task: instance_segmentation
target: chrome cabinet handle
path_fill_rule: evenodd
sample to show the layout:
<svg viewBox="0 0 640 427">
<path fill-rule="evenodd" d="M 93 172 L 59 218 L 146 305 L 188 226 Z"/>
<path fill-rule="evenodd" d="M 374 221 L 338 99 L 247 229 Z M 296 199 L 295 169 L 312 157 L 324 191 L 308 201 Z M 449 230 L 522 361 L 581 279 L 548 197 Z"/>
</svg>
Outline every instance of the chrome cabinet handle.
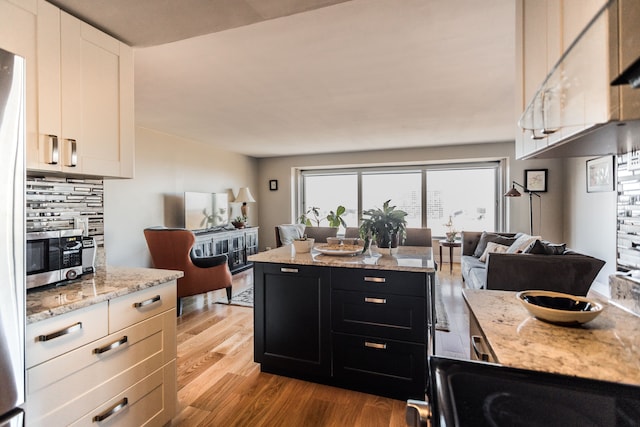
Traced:
<svg viewBox="0 0 640 427">
<path fill-rule="evenodd" d="M 365 347 L 377 349 L 381 349 L 383 350 L 387 348 L 387 345 L 383 343 L 376 343 L 365 341 L 364 346 L 365 344 Z"/>
<path fill-rule="evenodd" d="M 101 354 L 114 349 L 128 342 L 128 338 L 129 337 L 125 336 L 122 338 L 105 346 L 99 348 L 95 348 L 93 351 L 94 354 Z"/>
<path fill-rule="evenodd" d="M 140 308 L 151 304 L 157 302 L 161 300 L 161 296 L 159 295 L 157 295 L 154 297 L 141 302 L 137 302 L 133 304 L 133 307 L 136 308 Z"/>
<path fill-rule="evenodd" d="M 103 421 L 125 408 L 128 404 L 128 398 L 124 397 L 121 401 L 117 403 L 106 411 L 101 414 L 94 416 L 93 419 L 94 422 L 99 422 Z"/>
<path fill-rule="evenodd" d="M 382 304 L 386 304 L 387 302 L 387 300 L 382 298 L 376 298 L 366 297 L 365 296 L 364 301 L 368 303 Z"/>
<path fill-rule="evenodd" d="M 280 271 L 284 273 L 297 273 L 300 271 L 296 268 L 281 268 Z"/>
<path fill-rule="evenodd" d="M 83 323 L 79 322 L 75 324 L 63 329 L 49 334 L 37 336 L 37 342 L 45 342 L 74 332 L 82 329 L 82 324 Z"/>
<path fill-rule="evenodd" d="M 472 342 L 472 347 L 477 358 L 482 361 L 488 362 L 489 360 L 489 354 L 488 354 L 480 349 L 482 345 L 483 340 L 482 337 L 475 335 L 474 334 L 471 338 Z"/>
<path fill-rule="evenodd" d="M 386 282 L 386 278 L 382 277 L 375 277 L 365 276 L 364 279 L 364 281 L 369 282 L 380 283 L 384 283 Z"/>
<path fill-rule="evenodd" d="M 58 137 L 55 135 L 46 135 L 49 139 L 51 145 L 50 158 L 48 162 L 50 164 L 54 165 L 58 164 L 59 160 L 59 150 Z"/>
<path fill-rule="evenodd" d="M 71 167 L 76 167 L 78 163 L 77 147 L 77 143 L 75 139 L 66 139 L 66 140 L 69 144 L 71 149 L 70 152 L 68 164 L 64 166 Z"/>
</svg>

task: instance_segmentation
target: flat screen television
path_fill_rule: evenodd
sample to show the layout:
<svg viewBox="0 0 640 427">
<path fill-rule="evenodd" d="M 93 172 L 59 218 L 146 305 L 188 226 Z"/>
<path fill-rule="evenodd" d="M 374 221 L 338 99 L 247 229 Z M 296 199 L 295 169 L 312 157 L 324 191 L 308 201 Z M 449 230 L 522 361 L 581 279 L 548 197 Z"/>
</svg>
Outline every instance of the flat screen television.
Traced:
<svg viewBox="0 0 640 427">
<path fill-rule="evenodd" d="M 221 228 L 229 224 L 229 205 L 227 193 L 185 192 L 184 196 L 185 222 L 185 228 L 194 231 Z"/>
</svg>

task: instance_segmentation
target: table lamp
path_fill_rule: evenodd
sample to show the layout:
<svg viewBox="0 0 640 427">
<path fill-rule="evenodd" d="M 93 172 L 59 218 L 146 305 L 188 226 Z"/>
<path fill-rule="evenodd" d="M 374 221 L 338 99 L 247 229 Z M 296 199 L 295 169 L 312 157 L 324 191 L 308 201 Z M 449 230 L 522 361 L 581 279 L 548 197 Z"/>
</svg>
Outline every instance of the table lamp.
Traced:
<svg viewBox="0 0 640 427">
<path fill-rule="evenodd" d="M 234 201 L 238 203 L 242 203 L 241 212 L 243 217 L 248 218 L 249 208 L 247 204 L 249 202 L 256 202 L 252 195 L 248 187 L 243 187 L 239 189 L 238 194 Z"/>
</svg>

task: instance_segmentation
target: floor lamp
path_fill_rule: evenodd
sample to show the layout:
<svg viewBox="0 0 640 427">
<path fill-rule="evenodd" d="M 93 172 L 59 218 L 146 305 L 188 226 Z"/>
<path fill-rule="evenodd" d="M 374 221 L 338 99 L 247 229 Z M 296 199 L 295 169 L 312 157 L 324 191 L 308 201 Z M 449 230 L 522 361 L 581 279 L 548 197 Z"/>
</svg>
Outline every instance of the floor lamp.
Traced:
<svg viewBox="0 0 640 427">
<path fill-rule="evenodd" d="M 533 196 L 541 197 L 538 193 L 531 191 L 527 190 L 524 186 L 520 184 L 515 181 L 512 181 L 512 187 L 509 191 L 504 194 L 505 197 L 519 197 L 523 195 L 515 188 L 518 186 L 523 189 L 523 191 L 527 192 L 529 196 L 529 215 L 530 231 L 530 235 L 533 235 L 533 222 L 532 199 Z"/>
</svg>

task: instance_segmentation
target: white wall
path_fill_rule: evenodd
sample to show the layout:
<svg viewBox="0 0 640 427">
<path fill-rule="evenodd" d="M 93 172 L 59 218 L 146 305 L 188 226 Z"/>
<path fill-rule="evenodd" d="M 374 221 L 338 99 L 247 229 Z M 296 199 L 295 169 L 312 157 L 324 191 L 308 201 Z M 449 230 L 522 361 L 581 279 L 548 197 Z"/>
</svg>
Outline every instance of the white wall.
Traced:
<svg viewBox="0 0 640 427">
<path fill-rule="evenodd" d="M 594 289 L 607 296 L 609 295 L 608 284 L 608 276 L 614 273 L 616 269 L 616 240 L 617 226 L 616 213 L 617 195 L 616 191 L 593 193 L 586 193 L 586 161 L 592 157 L 565 158 L 565 186 L 564 193 L 565 197 L 564 210 L 564 238 L 568 246 L 577 251 L 585 253 L 604 260 L 606 264 L 600 272 L 594 285 Z"/>
<path fill-rule="evenodd" d="M 407 149 L 316 155 L 281 157 L 259 159 L 258 192 L 262 207 L 259 218 L 260 226 L 260 247 L 275 246 L 275 234 L 274 227 L 279 224 L 290 222 L 295 219 L 292 208 L 294 189 L 291 183 L 295 168 L 322 166 L 344 167 L 387 164 L 410 164 L 436 162 L 451 162 L 478 159 L 494 160 L 504 158 L 508 159 L 507 183 L 513 180 L 524 184 L 524 169 L 549 169 L 548 180 L 548 193 L 543 193 L 542 200 L 534 200 L 534 232 L 551 241 L 558 241 L 562 239 L 563 231 L 562 195 L 563 184 L 562 161 L 558 159 L 519 161 L 514 159 L 514 142 L 487 144 L 463 145 L 414 149 Z M 527 197 L 506 199 L 509 221 L 506 231 L 529 231 L 529 206 Z M 278 180 L 279 187 L 277 191 L 269 191 L 268 182 L 273 179 Z M 542 212 L 542 221 L 540 222 L 540 212 Z"/>
<path fill-rule="evenodd" d="M 136 128 L 136 147 L 135 178 L 130 180 L 105 180 L 105 247 L 107 264 L 123 266 L 150 266 L 150 260 L 143 234 L 144 227 L 161 225 L 172 226 L 182 226 L 177 223 L 182 217 L 176 198 L 181 197 L 184 191 L 223 192 L 231 190 L 236 194 L 240 187 L 248 186 L 258 202 L 250 204 L 249 224 L 256 224 L 259 216 L 260 195 L 255 193 L 257 178 L 257 164 L 256 159 L 143 128 Z M 232 217 L 240 214 L 240 205 L 232 203 Z"/>
</svg>

